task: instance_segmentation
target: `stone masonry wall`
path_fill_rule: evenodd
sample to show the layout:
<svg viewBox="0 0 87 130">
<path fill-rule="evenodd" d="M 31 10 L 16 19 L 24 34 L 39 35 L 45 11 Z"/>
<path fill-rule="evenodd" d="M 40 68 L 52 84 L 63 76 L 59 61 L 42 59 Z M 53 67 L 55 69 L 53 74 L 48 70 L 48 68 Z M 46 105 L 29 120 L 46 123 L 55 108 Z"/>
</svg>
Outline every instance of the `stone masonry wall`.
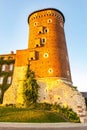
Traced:
<svg viewBox="0 0 87 130">
<path fill-rule="evenodd" d="M 65 84 L 67 83 L 55 77 L 54 78 L 50 78 L 38 79 L 38 83 L 40 86 L 39 94 L 40 98 L 39 97 L 38 102 L 45 102 L 54 104 L 57 103 L 61 105 L 66 107 L 68 106 L 73 109 L 73 111 L 77 113 L 80 118 L 81 121 L 84 122 L 84 118 L 86 117 L 86 108 L 85 101 L 81 93 L 79 92 L 74 88 L 73 87 L 73 86 L 69 84 Z"/>
<path fill-rule="evenodd" d="M 12 84 L 7 90 L 4 95 L 3 102 L 3 104 L 23 104 L 24 103 L 23 96 L 23 81 L 24 81 L 27 68 L 27 66 L 23 66 L 21 67 L 15 67 L 14 72 Z"/>
</svg>

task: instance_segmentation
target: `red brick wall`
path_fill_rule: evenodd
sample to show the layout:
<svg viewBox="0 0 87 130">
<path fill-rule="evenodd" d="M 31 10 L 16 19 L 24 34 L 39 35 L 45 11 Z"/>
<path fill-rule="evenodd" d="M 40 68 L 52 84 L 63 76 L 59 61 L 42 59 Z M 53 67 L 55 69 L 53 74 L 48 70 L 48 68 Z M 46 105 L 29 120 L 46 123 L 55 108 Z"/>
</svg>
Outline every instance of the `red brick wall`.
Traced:
<svg viewBox="0 0 87 130">
<path fill-rule="evenodd" d="M 55 10 L 47 9 L 49 10 L 41 10 L 30 15 L 29 20 L 28 18 L 29 26 L 29 35 L 28 50 L 17 51 L 16 57 L 17 55 L 16 65 L 22 66 L 20 65 L 26 65 L 30 56 L 29 57 L 31 51 L 36 51 L 37 54 L 36 59 L 30 61 L 30 65 L 32 70 L 35 71 L 36 77 L 42 77 L 40 78 L 47 77 L 58 77 L 65 78 L 70 81 L 71 81 L 71 77 L 69 65 L 67 50 L 64 31 L 63 25 L 64 27 L 64 21 L 63 17 L 60 12 L 59 12 Z M 43 39 L 41 38 L 45 38 L 45 44 L 38 47 L 36 47 L 36 42 L 34 41 L 40 41 L 36 39 Z M 46 32 L 41 34 L 38 33 L 40 28 L 41 27 L 43 31 L 43 28 L 47 29 L 47 34 Z M 45 54 L 48 54 L 48 57 L 43 58 Z M 32 56 L 31 60 L 33 58 Z"/>
</svg>

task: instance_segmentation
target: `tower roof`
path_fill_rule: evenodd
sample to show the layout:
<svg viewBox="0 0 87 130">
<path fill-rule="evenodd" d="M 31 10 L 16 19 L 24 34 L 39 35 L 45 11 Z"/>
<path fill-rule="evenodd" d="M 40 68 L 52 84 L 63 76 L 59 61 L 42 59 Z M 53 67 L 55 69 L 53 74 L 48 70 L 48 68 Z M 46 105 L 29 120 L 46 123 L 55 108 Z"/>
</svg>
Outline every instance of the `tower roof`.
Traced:
<svg viewBox="0 0 87 130">
<path fill-rule="evenodd" d="M 30 18 L 32 14 L 42 11 L 48 10 L 52 10 L 56 11 L 62 15 L 64 21 L 65 23 L 65 18 L 63 14 L 60 10 L 53 8 L 43 8 L 45 9 L 38 10 L 31 13 L 28 17 L 28 21 L 29 21 L 29 17 Z"/>
</svg>

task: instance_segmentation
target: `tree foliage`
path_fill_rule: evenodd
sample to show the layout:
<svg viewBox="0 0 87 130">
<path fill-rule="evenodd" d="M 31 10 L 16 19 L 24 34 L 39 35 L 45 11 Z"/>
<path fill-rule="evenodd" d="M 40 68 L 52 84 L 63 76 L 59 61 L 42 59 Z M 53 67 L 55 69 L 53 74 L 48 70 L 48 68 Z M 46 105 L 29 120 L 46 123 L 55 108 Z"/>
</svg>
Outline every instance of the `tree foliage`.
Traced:
<svg viewBox="0 0 87 130">
<path fill-rule="evenodd" d="M 38 97 L 38 93 L 39 85 L 37 83 L 37 81 L 36 81 L 34 72 L 31 70 L 30 69 L 29 65 L 25 76 L 24 87 L 24 92 L 23 90 L 24 96 L 24 103 L 26 106 L 30 106 L 28 105 L 33 104 L 37 102 Z"/>
</svg>

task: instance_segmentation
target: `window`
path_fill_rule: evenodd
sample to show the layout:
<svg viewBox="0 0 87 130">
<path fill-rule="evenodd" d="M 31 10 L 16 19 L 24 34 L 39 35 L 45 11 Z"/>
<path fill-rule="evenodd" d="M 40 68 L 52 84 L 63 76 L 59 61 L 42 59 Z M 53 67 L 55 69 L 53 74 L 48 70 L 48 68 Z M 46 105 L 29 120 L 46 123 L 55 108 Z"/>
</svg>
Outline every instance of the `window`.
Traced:
<svg viewBox="0 0 87 130">
<path fill-rule="evenodd" d="M 38 34 L 43 34 L 48 32 L 48 29 L 46 27 L 40 26 L 42 27 L 38 27 Z"/>
<path fill-rule="evenodd" d="M 38 33 L 41 34 L 43 33 L 44 27 L 42 26 L 40 27 L 38 27 Z"/>
<path fill-rule="evenodd" d="M 39 39 L 35 39 L 35 47 L 40 47 L 44 45 L 46 41 L 46 38 L 37 38 Z"/>
<path fill-rule="evenodd" d="M 6 65 L 4 65 L 6 64 L 2 65 L 2 71 L 5 71 L 6 69 Z"/>
<path fill-rule="evenodd" d="M 31 59 L 32 60 L 34 60 L 32 56 Z"/>
<path fill-rule="evenodd" d="M 29 54 L 29 60 L 36 60 L 37 58 L 37 52 L 35 51 L 31 51 Z"/>
<path fill-rule="evenodd" d="M 36 39 L 35 40 L 35 47 L 40 47 L 40 38 Z"/>
<path fill-rule="evenodd" d="M 43 57 L 46 58 L 48 58 L 48 53 L 44 53 Z"/>
<path fill-rule="evenodd" d="M 37 26 L 38 24 L 38 22 L 34 22 L 34 26 Z"/>
<path fill-rule="evenodd" d="M 37 45 L 36 43 L 36 47 L 39 47 L 38 43 Z"/>
<path fill-rule="evenodd" d="M 3 84 L 3 79 L 5 78 L 1 77 L 0 78 L 0 84 Z"/>
<path fill-rule="evenodd" d="M 11 84 L 11 77 L 10 75 L 7 79 L 7 84 Z"/>
<path fill-rule="evenodd" d="M 51 68 L 50 67 L 48 71 L 51 75 L 53 73 L 53 69 Z"/>
<path fill-rule="evenodd" d="M 41 38 L 41 45 L 44 45 L 46 41 L 46 38 Z"/>
<path fill-rule="evenodd" d="M 10 64 L 9 66 L 9 70 L 12 71 L 13 69 L 13 64 Z"/>
<path fill-rule="evenodd" d="M 44 28 L 44 33 L 47 33 L 48 31 L 48 29 L 46 28 Z"/>
<path fill-rule="evenodd" d="M 52 23 L 52 19 L 48 19 L 47 22 L 48 23 Z"/>
</svg>

